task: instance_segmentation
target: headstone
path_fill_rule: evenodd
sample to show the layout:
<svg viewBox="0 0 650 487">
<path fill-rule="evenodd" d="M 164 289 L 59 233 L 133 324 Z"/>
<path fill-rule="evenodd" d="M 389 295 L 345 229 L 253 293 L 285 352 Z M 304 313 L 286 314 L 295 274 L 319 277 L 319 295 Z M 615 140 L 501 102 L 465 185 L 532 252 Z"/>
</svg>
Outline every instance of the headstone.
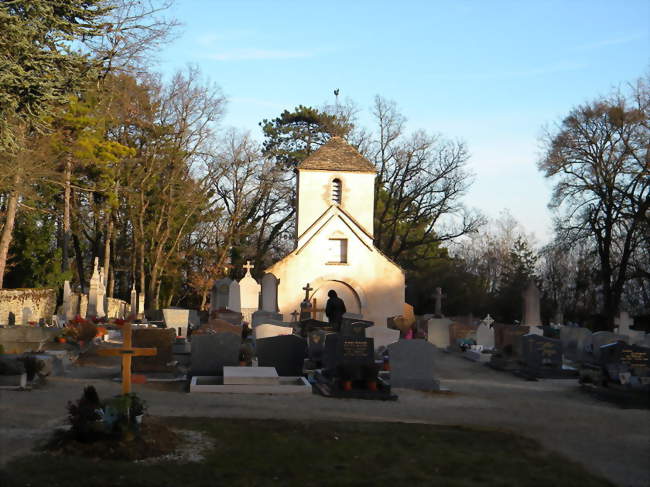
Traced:
<svg viewBox="0 0 650 487">
<path fill-rule="evenodd" d="M 518 337 L 529 334 L 529 327 L 525 326 L 513 325 L 495 324 L 495 348 L 507 356 L 512 356 L 516 355 L 516 344 Z"/>
<path fill-rule="evenodd" d="M 321 362 L 324 350 L 327 332 L 321 329 L 315 329 L 308 334 L 308 358 L 317 364 Z"/>
<path fill-rule="evenodd" d="M 404 388 L 423 390 L 439 390 L 439 381 L 435 379 L 434 372 L 434 361 L 435 347 L 430 343 L 424 340 L 416 339 L 414 340 L 401 340 L 388 346 L 391 372 L 390 373 L 390 379 L 391 387 Z"/>
<path fill-rule="evenodd" d="M 259 306 L 261 287 L 251 275 L 250 270 L 255 267 L 249 263 L 251 262 L 247 260 L 247 264 L 243 266 L 246 270 L 246 274 L 239 282 L 241 301 L 241 309 L 250 309 L 257 310 Z"/>
<path fill-rule="evenodd" d="M 365 329 L 365 336 L 369 338 L 373 338 L 375 350 L 376 352 L 389 346 L 389 345 L 398 341 L 400 337 L 400 332 L 397 330 L 393 330 L 383 326 L 372 326 Z"/>
<path fill-rule="evenodd" d="M 452 323 L 452 320 L 445 318 L 433 318 L 427 321 L 427 340 L 433 345 L 440 349 L 447 349 L 451 343 L 451 337 L 449 328 Z"/>
<path fill-rule="evenodd" d="M 535 283 L 531 280 L 523 294 L 524 303 L 523 304 L 523 317 L 522 324 L 523 326 L 536 327 L 542 325 L 540 311 L 540 293 Z M 538 331 L 531 328 L 531 332 L 536 332 Z"/>
<path fill-rule="evenodd" d="M 95 257 L 94 262 L 94 266 L 92 275 L 90 281 L 88 297 L 87 314 L 86 318 L 94 317 L 98 317 L 98 308 L 99 286 L 99 272 L 98 263 L 99 261 L 97 257 Z"/>
<path fill-rule="evenodd" d="M 644 390 L 650 393 L 650 348 L 642 347 L 635 345 L 631 345 L 621 342 L 617 342 L 602 346 L 600 350 L 601 358 L 601 362 L 606 369 L 609 380 L 619 383 L 633 389 Z"/>
<path fill-rule="evenodd" d="M 201 322 L 199 313 L 197 310 L 191 309 L 193 310 L 189 310 L 188 323 L 189 321 L 189 328 L 193 330 L 197 329 L 201 326 Z"/>
<path fill-rule="evenodd" d="M 242 333 L 243 329 L 241 325 L 235 325 L 227 321 L 215 317 L 211 317 L 207 323 L 201 325 L 201 326 L 197 331 L 197 333 L 209 332 L 218 333 L 230 333 L 235 335 L 241 338 Z M 194 336 L 194 332 L 192 336 Z"/>
<path fill-rule="evenodd" d="M 212 288 L 211 295 L 210 310 L 211 312 L 217 310 L 223 309 L 227 309 L 229 303 L 230 285 L 232 281 L 231 279 L 227 277 L 216 281 Z"/>
<path fill-rule="evenodd" d="M 186 309 L 170 308 L 162 309 L 165 325 L 166 327 L 174 329 L 178 336 L 187 337 L 187 331 L 189 324 L 189 318 L 190 310 Z"/>
<path fill-rule="evenodd" d="M 210 319 L 220 319 L 228 322 L 235 325 L 241 325 L 243 319 L 243 315 L 239 312 L 229 310 L 225 309 L 215 310 L 210 313 Z"/>
<path fill-rule="evenodd" d="M 304 360 L 307 356 L 307 343 L 304 338 L 293 335 L 282 335 L 273 337 L 257 339 L 256 343 L 258 362 L 258 366 L 275 367 L 279 376 L 285 376 L 294 377 L 303 375 L 303 366 Z"/>
<path fill-rule="evenodd" d="M 349 320 L 342 323 L 340 331 L 341 335 L 345 336 L 364 337 L 366 336 L 365 332 L 368 327 L 372 326 L 372 322 L 358 321 L 349 321 Z"/>
<path fill-rule="evenodd" d="M 65 279 L 63 289 L 63 302 L 62 313 L 63 317 L 66 321 L 73 319 L 76 313 L 73 307 L 72 298 L 72 293 L 69 281 Z"/>
<path fill-rule="evenodd" d="M 176 333 L 173 329 L 151 328 L 134 328 L 132 332 L 133 347 L 152 348 L 156 348 L 158 353 L 154 356 L 149 356 L 133 357 L 132 371 L 140 373 L 153 372 L 171 372 L 175 369 L 171 364 L 173 360 L 172 347 L 176 337 Z"/>
<path fill-rule="evenodd" d="M 223 376 L 223 366 L 237 366 L 239 363 L 239 353 L 241 342 L 241 337 L 231 333 L 218 333 L 214 334 L 192 335 L 191 356 L 191 375 L 200 376 Z"/>
<path fill-rule="evenodd" d="M 494 349 L 495 343 L 494 329 L 488 325 L 483 320 L 478 326 L 476 330 L 476 345 L 480 346 L 484 349 Z"/>
<path fill-rule="evenodd" d="M 144 319 L 145 317 L 145 293 L 142 289 L 138 296 L 137 314 L 137 318 L 140 319 Z"/>
<path fill-rule="evenodd" d="M 622 335 L 606 331 L 601 331 L 593 333 L 592 338 L 592 348 L 593 356 L 596 361 L 600 361 L 600 355 L 601 347 L 605 345 L 619 341 L 628 342 L 629 337 Z"/>
<path fill-rule="evenodd" d="M 254 328 L 254 334 L 256 340 L 266 338 L 283 335 L 290 335 L 294 332 L 292 327 L 274 325 L 272 324 L 262 324 Z"/>
<path fill-rule="evenodd" d="M 241 304 L 240 287 L 238 281 L 233 281 L 229 284 L 228 295 L 228 302 L 227 309 L 240 313 L 241 311 Z"/>
<path fill-rule="evenodd" d="M 325 349 L 323 356 L 323 368 L 331 375 L 343 381 L 371 381 L 376 380 L 377 374 L 377 368 L 374 362 L 374 342 L 372 338 L 352 337 L 347 337 L 333 333 L 326 336 Z"/>
<path fill-rule="evenodd" d="M 262 310 L 273 313 L 278 313 L 278 304 L 277 293 L 279 281 L 272 273 L 265 273 L 261 281 L 262 305 Z"/>
<path fill-rule="evenodd" d="M 251 324 L 253 328 L 260 325 L 264 323 L 281 324 L 283 321 L 283 315 L 279 313 L 261 310 L 259 310 L 252 313 L 252 322 Z"/>
<path fill-rule="evenodd" d="M 528 334 L 520 337 L 521 354 L 518 359 L 525 365 L 527 370 L 535 375 L 542 375 L 547 372 L 556 372 L 562 370 L 562 346 L 560 340 L 540 336 L 533 334 Z"/>
</svg>

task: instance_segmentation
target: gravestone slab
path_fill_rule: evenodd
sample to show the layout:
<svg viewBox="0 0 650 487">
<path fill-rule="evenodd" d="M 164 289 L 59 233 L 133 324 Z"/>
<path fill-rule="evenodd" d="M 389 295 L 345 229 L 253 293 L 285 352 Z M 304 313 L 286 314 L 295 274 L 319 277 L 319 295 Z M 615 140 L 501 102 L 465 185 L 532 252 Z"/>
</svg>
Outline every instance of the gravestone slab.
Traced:
<svg viewBox="0 0 650 487">
<path fill-rule="evenodd" d="M 238 281 L 233 281 L 229 284 L 228 293 L 228 303 L 227 307 L 228 309 L 241 314 L 241 304 L 240 287 Z"/>
<path fill-rule="evenodd" d="M 271 312 L 262 310 L 258 310 L 252 313 L 252 321 L 251 326 L 254 328 L 259 325 L 264 323 L 279 324 L 283 323 L 283 315 L 279 313 L 275 312 Z"/>
<path fill-rule="evenodd" d="M 220 309 L 218 310 L 213 310 L 210 314 L 210 318 L 214 318 L 229 322 L 234 325 L 241 325 L 243 317 L 243 315 L 239 312 L 234 311 L 226 309 Z"/>
<path fill-rule="evenodd" d="M 302 376 L 304 359 L 307 357 L 307 343 L 304 338 L 293 335 L 282 335 L 268 338 L 262 338 L 256 341 L 256 348 L 259 366 L 270 367 L 275 367 L 279 376 L 288 377 Z"/>
<path fill-rule="evenodd" d="M 227 309 L 229 302 L 230 285 L 232 281 L 231 279 L 226 277 L 216 281 L 211 291 L 210 312 L 218 309 Z"/>
<path fill-rule="evenodd" d="M 447 349 L 451 343 L 451 337 L 449 328 L 453 321 L 447 318 L 433 318 L 428 320 L 427 325 L 427 338 L 428 342 L 440 349 Z"/>
<path fill-rule="evenodd" d="M 500 351 L 507 356 L 514 356 L 516 353 L 515 346 L 518 337 L 525 335 L 529 333 L 529 327 L 516 325 L 495 324 L 495 347 Z"/>
<path fill-rule="evenodd" d="M 374 342 L 375 351 L 377 351 L 388 346 L 389 345 L 398 341 L 400 337 L 400 332 L 397 330 L 390 329 L 384 326 L 373 326 L 365 329 L 365 336 L 369 338 L 373 338 Z"/>
<path fill-rule="evenodd" d="M 210 318 L 207 324 L 203 324 L 197 331 L 198 333 L 209 332 L 221 332 L 230 333 L 241 337 L 243 329 L 243 327 L 238 325 L 233 324 L 218 318 Z"/>
<path fill-rule="evenodd" d="M 279 377 L 275 368 L 271 367 L 243 367 L 223 366 L 223 385 L 245 385 L 249 384 L 254 385 L 279 385 Z"/>
<path fill-rule="evenodd" d="M 216 333 L 212 334 L 193 335 L 191 345 L 191 375 L 204 376 L 223 376 L 223 366 L 237 366 L 239 363 L 239 353 L 241 342 L 241 337 L 231 333 Z"/>
<path fill-rule="evenodd" d="M 340 331 L 343 336 L 365 337 L 366 328 L 368 327 L 371 322 L 357 321 L 347 321 L 342 323 Z"/>
<path fill-rule="evenodd" d="M 325 343 L 327 332 L 321 329 L 316 329 L 309 332 L 308 337 L 308 358 L 312 361 L 317 365 L 321 362 L 325 346 Z"/>
<path fill-rule="evenodd" d="M 172 329 L 152 328 L 134 328 L 132 330 L 132 346 L 136 348 L 156 348 L 158 353 L 154 356 L 137 356 L 132 358 L 132 371 L 138 373 L 170 372 L 174 371 L 174 367 L 169 365 L 173 360 L 173 345 L 176 338 L 176 331 Z"/>
<path fill-rule="evenodd" d="M 391 373 L 390 378 L 391 387 L 404 388 L 422 390 L 439 390 L 439 381 L 435 379 L 434 370 L 434 361 L 435 347 L 427 341 L 419 339 L 412 340 L 401 340 L 388 346 Z"/>
<path fill-rule="evenodd" d="M 293 327 L 285 326 L 281 326 L 270 324 L 262 324 L 254 328 L 255 340 L 260 339 L 273 337 L 283 335 L 291 335 L 293 332 Z"/>
<path fill-rule="evenodd" d="M 519 359 L 525 366 L 526 370 L 530 373 L 536 376 L 543 376 L 548 373 L 560 372 L 562 368 L 562 345 L 560 340 L 540 336 L 533 334 L 528 334 L 520 337 L 521 349 L 521 355 Z"/>
<path fill-rule="evenodd" d="M 484 323 L 480 323 L 476 330 L 476 344 L 483 347 L 483 349 L 494 349 L 495 345 L 494 329 Z"/>
<path fill-rule="evenodd" d="M 189 320 L 190 310 L 177 308 L 168 308 L 162 310 L 164 320 L 166 328 L 171 328 L 175 330 L 178 336 L 187 337 L 187 331 L 189 324 Z"/>
<path fill-rule="evenodd" d="M 278 303 L 277 292 L 279 281 L 273 273 L 267 273 L 262 277 L 261 284 L 261 292 L 262 310 L 269 312 L 276 313 L 278 312 Z"/>
</svg>

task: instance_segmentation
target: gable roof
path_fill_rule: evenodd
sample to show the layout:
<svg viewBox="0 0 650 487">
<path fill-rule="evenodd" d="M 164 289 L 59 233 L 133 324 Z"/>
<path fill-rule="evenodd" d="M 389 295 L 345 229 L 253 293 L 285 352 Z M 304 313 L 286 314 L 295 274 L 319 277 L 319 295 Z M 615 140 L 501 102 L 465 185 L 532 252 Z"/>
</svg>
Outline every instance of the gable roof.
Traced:
<svg viewBox="0 0 650 487">
<path fill-rule="evenodd" d="M 341 137 L 335 136 L 313 153 L 297 166 L 297 169 L 318 170 L 376 173 L 375 167 L 353 147 Z"/>
</svg>

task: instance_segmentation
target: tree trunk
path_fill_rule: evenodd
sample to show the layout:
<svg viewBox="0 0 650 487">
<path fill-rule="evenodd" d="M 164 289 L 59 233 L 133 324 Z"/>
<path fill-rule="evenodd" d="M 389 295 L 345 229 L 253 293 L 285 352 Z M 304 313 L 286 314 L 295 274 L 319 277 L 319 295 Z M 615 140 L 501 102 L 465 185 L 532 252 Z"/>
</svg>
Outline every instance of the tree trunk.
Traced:
<svg viewBox="0 0 650 487">
<path fill-rule="evenodd" d="M 20 175 L 16 174 L 14 177 L 14 188 L 11 193 L 8 201 L 5 221 L 0 239 L 0 289 L 3 288 L 4 275 L 5 273 L 9 247 L 11 243 L 17 210 L 18 200 L 20 196 L 19 191 L 19 187 L 21 180 Z"/>
<path fill-rule="evenodd" d="M 71 232 L 71 184 L 72 162 L 72 157 L 69 153 L 66 157 L 64 173 L 64 203 L 63 226 L 62 257 L 62 272 L 68 271 L 69 267 L 69 252 Z"/>
<path fill-rule="evenodd" d="M 108 289 L 109 272 L 111 253 L 111 242 L 113 230 L 113 222 L 111 213 L 107 211 L 107 228 L 105 236 L 104 249 L 104 260 L 103 258 L 104 275 L 107 282 L 107 287 Z M 113 293 L 109 294 L 111 298 Z"/>
</svg>

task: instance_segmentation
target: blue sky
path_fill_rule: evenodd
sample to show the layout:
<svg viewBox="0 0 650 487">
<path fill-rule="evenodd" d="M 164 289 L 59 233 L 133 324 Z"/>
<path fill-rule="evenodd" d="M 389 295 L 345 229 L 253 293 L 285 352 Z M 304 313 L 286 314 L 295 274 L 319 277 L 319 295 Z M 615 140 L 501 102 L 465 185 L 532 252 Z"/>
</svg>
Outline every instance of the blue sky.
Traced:
<svg viewBox="0 0 650 487">
<path fill-rule="evenodd" d="M 172 12 L 184 25 L 181 36 L 161 52 L 159 69 L 166 74 L 192 63 L 221 88 L 230 101 L 224 124 L 246 129 L 261 138 L 258 122 L 299 104 L 316 106 L 333 100 L 333 89 L 340 88 L 342 98 L 351 98 L 363 111 L 359 121 L 371 128 L 371 105 L 376 94 L 395 101 L 407 118 L 409 130 L 422 129 L 465 141 L 472 155 L 469 165 L 476 179 L 464 202 L 494 218 L 505 208 L 543 243 L 551 236 L 551 215 L 547 208 L 551 185 L 535 168 L 540 153 L 539 138 L 543 127 L 561 119 L 571 108 L 650 72 L 650 0 L 590 1 L 380 1 L 256 1 L 178 0 Z"/>
</svg>

